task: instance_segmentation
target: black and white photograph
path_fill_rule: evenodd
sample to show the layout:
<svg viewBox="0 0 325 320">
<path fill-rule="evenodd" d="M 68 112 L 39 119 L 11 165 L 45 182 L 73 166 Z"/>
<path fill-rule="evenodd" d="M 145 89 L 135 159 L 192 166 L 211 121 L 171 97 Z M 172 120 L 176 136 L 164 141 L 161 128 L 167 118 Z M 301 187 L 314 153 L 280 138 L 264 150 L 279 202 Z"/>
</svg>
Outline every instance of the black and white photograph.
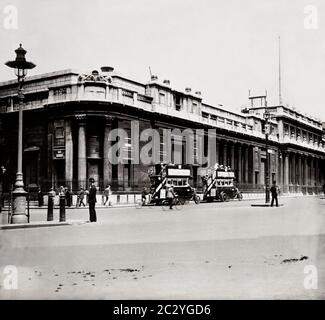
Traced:
<svg viewBox="0 0 325 320">
<path fill-rule="evenodd" d="M 325 2 L 321 0 L 201 0 L 92 0 L 0 0 L 0 300 L 113 300 L 117 303 L 107 315 L 149 318 L 154 315 L 211 316 L 211 306 L 204 301 L 234 300 L 325 300 Z M 122 301 L 162 301 L 156 309 L 136 305 L 130 309 Z M 164 306 L 163 300 L 176 302 Z"/>
</svg>

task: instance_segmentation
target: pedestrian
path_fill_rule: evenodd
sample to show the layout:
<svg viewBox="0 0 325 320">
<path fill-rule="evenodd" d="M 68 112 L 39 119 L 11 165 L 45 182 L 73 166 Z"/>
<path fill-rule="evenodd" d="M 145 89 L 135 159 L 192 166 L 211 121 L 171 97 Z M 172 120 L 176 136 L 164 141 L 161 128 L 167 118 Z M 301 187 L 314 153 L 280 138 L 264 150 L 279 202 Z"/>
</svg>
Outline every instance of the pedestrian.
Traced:
<svg viewBox="0 0 325 320">
<path fill-rule="evenodd" d="M 174 190 L 173 185 L 169 185 L 167 189 L 167 198 L 169 205 L 169 209 L 173 210 L 172 209 L 174 208 L 172 208 L 174 204 L 174 199 L 176 195 L 175 194 Z"/>
<path fill-rule="evenodd" d="M 55 196 L 56 196 L 56 192 L 55 192 L 53 187 L 51 187 L 49 192 L 48 195 L 53 197 L 53 201 Z"/>
<path fill-rule="evenodd" d="M 56 195 L 56 192 L 55 192 L 53 187 L 51 187 L 50 190 L 49 195 L 53 197 L 57 196 Z"/>
<path fill-rule="evenodd" d="M 105 200 L 104 202 L 104 206 L 109 206 L 110 204 L 109 198 L 110 196 L 111 190 L 111 186 L 109 185 L 108 184 L 104 191 Z"/>
<path fill-rule="evenodd" d="M 42 207 L 44 203 L 43 200 L 43 195 L 41 189 L 42 188 L 39 188 L 37 196 L 38 196 L 38 206 L 41 207 Z"/>
<path fill-rule="evenodd" d="M 62 186 L 60 186 L 59 193 L 59 195 L 65 195 L 65 188 Z"/>
<path fill-rule="evenodd" d="M 89 216 L 90 222 L 96 222 L 97 220 L 96 212 L 95 207 L 96 201 L 97 203 L 96 196 L 97 190 L 96 188 L 94 179 L 91 179 L 90 181 L 91 183 L 89 191 L 89 200 L 88 198 L 89 206 Z"/>
<path fill-rule="evenodd" d="M 81 207 L 82 204 L 85 208 L 84 198 L 85 196 L 85 192 L 83 188 L 81 186 L 80 192 L 79 190 L 78 198 L 79 202 L 78 203 L 78 207 Z"/>
<path fill-rule="evenodd" d="M 274 201 L 274 199 L 276 203 L 276 207 L 280 206 L 278 204 L 278 198 L 279 188 L 276 184 L 276 181 L 273 181 L 273 183 L 270 189 L 272 197 L 271 203 L 271 207 L 273 207 Z"/>
<path fill-rule="evenodd" d="M 65 192 L 66 204 L 68 207 L 71 207 L 71 201 L 72 203 L 71 198 L 71 192 L 69 188 L 66 188 Z"/>
<path fill-rule="evenodd" d="M 144 187 L 141 194 L 141 200 L 143 205 L 145 205 L 147 200 L 147 192 L 148 194 L 147 189 L 148 188 Z"/>
</svg>

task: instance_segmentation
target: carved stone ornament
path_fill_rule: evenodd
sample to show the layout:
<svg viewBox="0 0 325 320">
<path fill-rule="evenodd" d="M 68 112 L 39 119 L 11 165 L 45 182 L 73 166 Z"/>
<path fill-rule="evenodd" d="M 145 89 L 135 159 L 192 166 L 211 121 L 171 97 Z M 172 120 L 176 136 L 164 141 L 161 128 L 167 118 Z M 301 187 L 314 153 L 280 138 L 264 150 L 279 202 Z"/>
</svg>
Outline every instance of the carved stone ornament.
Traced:
<svg viewBox="0 0 325 320">
<path fill-rule="evenodd" d="M 113 81 L 112 80 L 111 76 L 108 76 L 100 74 L 98 71 L 94 70 L 91 74 L 83 74 L 79 75 L 78 80 L 80 82 L 104 82 L 108 84 L 109 84 Z"/>
</svg>

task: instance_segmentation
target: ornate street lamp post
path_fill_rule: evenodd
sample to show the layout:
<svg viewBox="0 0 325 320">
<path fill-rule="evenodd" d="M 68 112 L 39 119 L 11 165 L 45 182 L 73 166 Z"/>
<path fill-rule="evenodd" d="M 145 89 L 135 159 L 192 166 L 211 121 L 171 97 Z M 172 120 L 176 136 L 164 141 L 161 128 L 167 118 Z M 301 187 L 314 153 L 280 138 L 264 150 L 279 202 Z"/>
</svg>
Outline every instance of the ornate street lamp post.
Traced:
<svg viewBox="0 0 325 320">
<path fill-rule="evenodd" d="M 22 142 L 23 128 L 23 105 L 24 101 L 23 86 L 24 79 L 27 74 L 27 69 L 33 69 L 36 65 L 31 62 L 26 61 L 25 54 L 26 56 L 27 51 L 23 49 L 21 43 L 19 48 L 15 50 L 16 54 L 16 59 L 5 63 L 9 67 L 15 69 L 15 73 L 18 79 L 18 89 L 19 111 L 18 136 L 18 152 L 17 169 L 15 185 L 15 189 L 13 192 L 14 201 L 13 206 L 13 212 L 12 219 L 11 223 L 27 223 L 28 219 L 26 213 L 26 193 L 24 189 L 23 177 L 22 168 L 22 160 L 23 146 Z"/>
<path fill-rule="evenodd" d="M 265 125 L 264 127 L 265 131 L 265 142 L 266 154 L 265 173 L 265 203 L 269 203 L 270 202 L 270 198 L 269 175 L 269 161 L 268 144 L 270 131 L 270 126 L 269 121 L 271 116 L 269 111 L 266 107 L 264 115 Z"/>
</svg>

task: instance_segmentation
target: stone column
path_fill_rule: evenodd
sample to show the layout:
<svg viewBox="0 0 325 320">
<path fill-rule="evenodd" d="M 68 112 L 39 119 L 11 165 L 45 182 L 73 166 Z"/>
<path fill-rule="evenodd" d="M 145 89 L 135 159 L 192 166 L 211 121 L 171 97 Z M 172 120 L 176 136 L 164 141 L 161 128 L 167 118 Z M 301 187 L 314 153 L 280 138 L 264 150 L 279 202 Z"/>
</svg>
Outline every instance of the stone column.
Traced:
<svg viewBox="0 0 325 320">
<path fill-rule="evenodd" d="M 220 149 L 219 151 L 220 145 L 219 140 L 216 140 L 216 161 L 219 165 L 220 163 Z"/>
<path fill-rule="evenodd" d="M 170 163 L 172 158 L 172 153 L 171 134 L 171 130 L 169 129 L 164 128 L 163 131 L 163 141 L 165 150 L 163 151 L 165 152 L 163 160 L 164 163 Z M 196 149 L 195 158 L 195 160 L 194 160 L 197 165 L 198 162 L 198 154 L 199 154 L 198 150 Z M 195 138 L 196 148 L 197 148 L 198 148 L 198 144 L 197 137 L 196 135 Z"/>
<path fill-rule="evenodd" d="M 256 154 L 255 147 L 253 146 L 251 147 L 252 151 L 252 183 L 254 187 L 255 184 L 255 178 L 256 162 Z"/>
<path fill-rule="evenodd" d="M 325 164 L 323 159 L 321 157 L 319 160 L 319 165 L 320 185 L 323 186 L 324 182 L 324 175 L 323 173 Z"/>
<path fill-rule="evenodd" d="M 54 184 L 53 167 L 53 124 L 51 121 L 48 125 L 47 147 L 47 178 L 52 181 L 51 182 L 47 187 L 49 188 L 51 187 L 55 188 Z"/>
<path fill-rule="evenodd" d="M 73 175 L 73 142 L 72 137 L 71 120 L 66 120 L 65 123 L 65 175 L 66 185 L 64 185 L 70 189 L 71 190 L 72 189 Z"/>
<path fill-rule="evenodd" d="M 226 166 L 227 166 L 227 144 L 225 141 L 223 148 L 223 165 Z"/>
<path fill-rule="evenodd" d="M 87 169 L 86 148 L 86 115 L 77 115 L 75 116 L 78 122 L 78 175 L 78 179 L 79 187 L 81 187 L 86 188 L 87 184 Z"/>
<path fill-rule="evenodd" d="M 309 186 L 309 171 L 308 156 L 305 156 L 304 166 L 305 180 L 305 185 L 308 186 Z"/>
<path fill-rule="evenodd" d="M 112 184 L 112 165 L 109 158 L 109 150 L 111 146 L 111 142 L 109 140 L 109 134 L 112 128 L 112 122 L 114 118 L 110 116 L 105 116 L 105 127 L 104 132 L 103 153 L 103 171 L 104 189 L 108 184 Z"/>
<path fill-rule="evenodd" d="M 117 166 L 118 173 L 117 177 L 118 181 L 118 186 L 119 190 L 124 190 L 125 186 L 124 175 L 124 164 L 120 163 Z"/>
<path fill-rule="evenodd" d="M 289 155 L 290 154 L 286 153 L 284 155 L 284 191 L 287 192 L 288 192 L 289 184 Z"/>
<path fill-rule="evenodd" d="M 315 158 L 311 157 L 311 165 L 310 172 L 311 170 L 310 174 L 311 178 L 310 180 L 312 188 L 313 187 L 315 186 L 315 174 L 314 167 L 315 169 L 314 163 L 314 159 Z"/>
<path fill-rule="evenodd" d="M 238 160 L 237 158 L 238 164 L 238 182 L 241 183 L 242 183 L 242 146 L 240 145 L 238 145 Z"/>
<path fill-rule="evenodd" d="M 298 181 L 297 181 L 300 186 L 301 189 L 302 181 L 302 156 L 300 153 L 298 156 Z"/>
<path fill-rule="evenodd" d="M 249 164 L 248 145 L 246 145 L 245 148 L 245 168 L 244 172 L 245 180 L 244 178 L 246 185 L 249 181 L 248 175 L 249 169 Z"/>
<path fill-rule="evenodd" d="M 277 174 L 278 178 L 278 183 L 283 189 L 283 155 L 281 151 L 278 154 L 278 176 Z"/>
<path fill-rule="evenodd" d="M 258 163 L 257 168 L 258 166 L 258 178 L 257 183 L 260 184 L 261 184 L 261 179 L 262 181 L 263 186 L 265 183 L 265 166 L 264 169 L 264 175 L 262 178 L 261 166 L 262 160 L 261 160 L 262 158 L 261 153 L 261 149 L 262 148 L 258 147 L 258 155 L 257 159 Z"/>
<path fill-rule="evenodd" d="M 131 155 L 132 161 L 131 168 L 130 173 L 131 171 L 131 187 L 133 188 L 139 184 L 139 176 L 137 173 L 139 169 L 140 161 L 140 146 L 139 142 L 140 130 L 140 125 L 139 121 L 137 121 L 131 120 Z M 159 143 L 156 141 L 153 142 L 156 144 L 158 143 L 158 150 L 156 156 L 157 161 L 161 162 L 160 140 L 160 133 L 159 135 Z M 194 144 L 191 140 L 192 144 L 192 150 L 193 152 Z M 156 140 L 155 137 L 154 140 Z"/>
<path fill-rule="evenodd" d="M 215 132 L 210 132 L 210 130 L 208 130 L 208 145 L 207 149 L 208 165 L 209 167 L 213 167 L 214 166 L 217 161 L 218 163 L 216 156 L 217 156 L 216 145 L 216 137 Z M 193 152 L 193 146 L 190 146 L 191 148 L 190 152 Z M 183 158 L 183 162 L 184 164 L 184 160 Z"/>
<path fill-rule="evenodd" d="M 296 180 L 296 155 L 294 152 L 292 155 L 292 183 L 295 187 L 296 183 L 297 185 Z"/>
<path fill-rule="evenodd" d="M 231 169 L 234 170 L 235 166 L 235 146 L 233 143 L 231 146 Z"/>
<path fill-rule="evenodd" d="M 315 158 L 315 185 L 318 186 L 319 186 L 319 171 L 318 162 L 318 158 Z"/>
<path fill-rule="evenodd" d="M 304 166 L 303 161 L 303 154 L 300 154 L 300 169 L 299 173 L 300 177 L 300 185 L 303 186 L 304 184 L 304 177 L 303 164 Z"/>
</svg>

